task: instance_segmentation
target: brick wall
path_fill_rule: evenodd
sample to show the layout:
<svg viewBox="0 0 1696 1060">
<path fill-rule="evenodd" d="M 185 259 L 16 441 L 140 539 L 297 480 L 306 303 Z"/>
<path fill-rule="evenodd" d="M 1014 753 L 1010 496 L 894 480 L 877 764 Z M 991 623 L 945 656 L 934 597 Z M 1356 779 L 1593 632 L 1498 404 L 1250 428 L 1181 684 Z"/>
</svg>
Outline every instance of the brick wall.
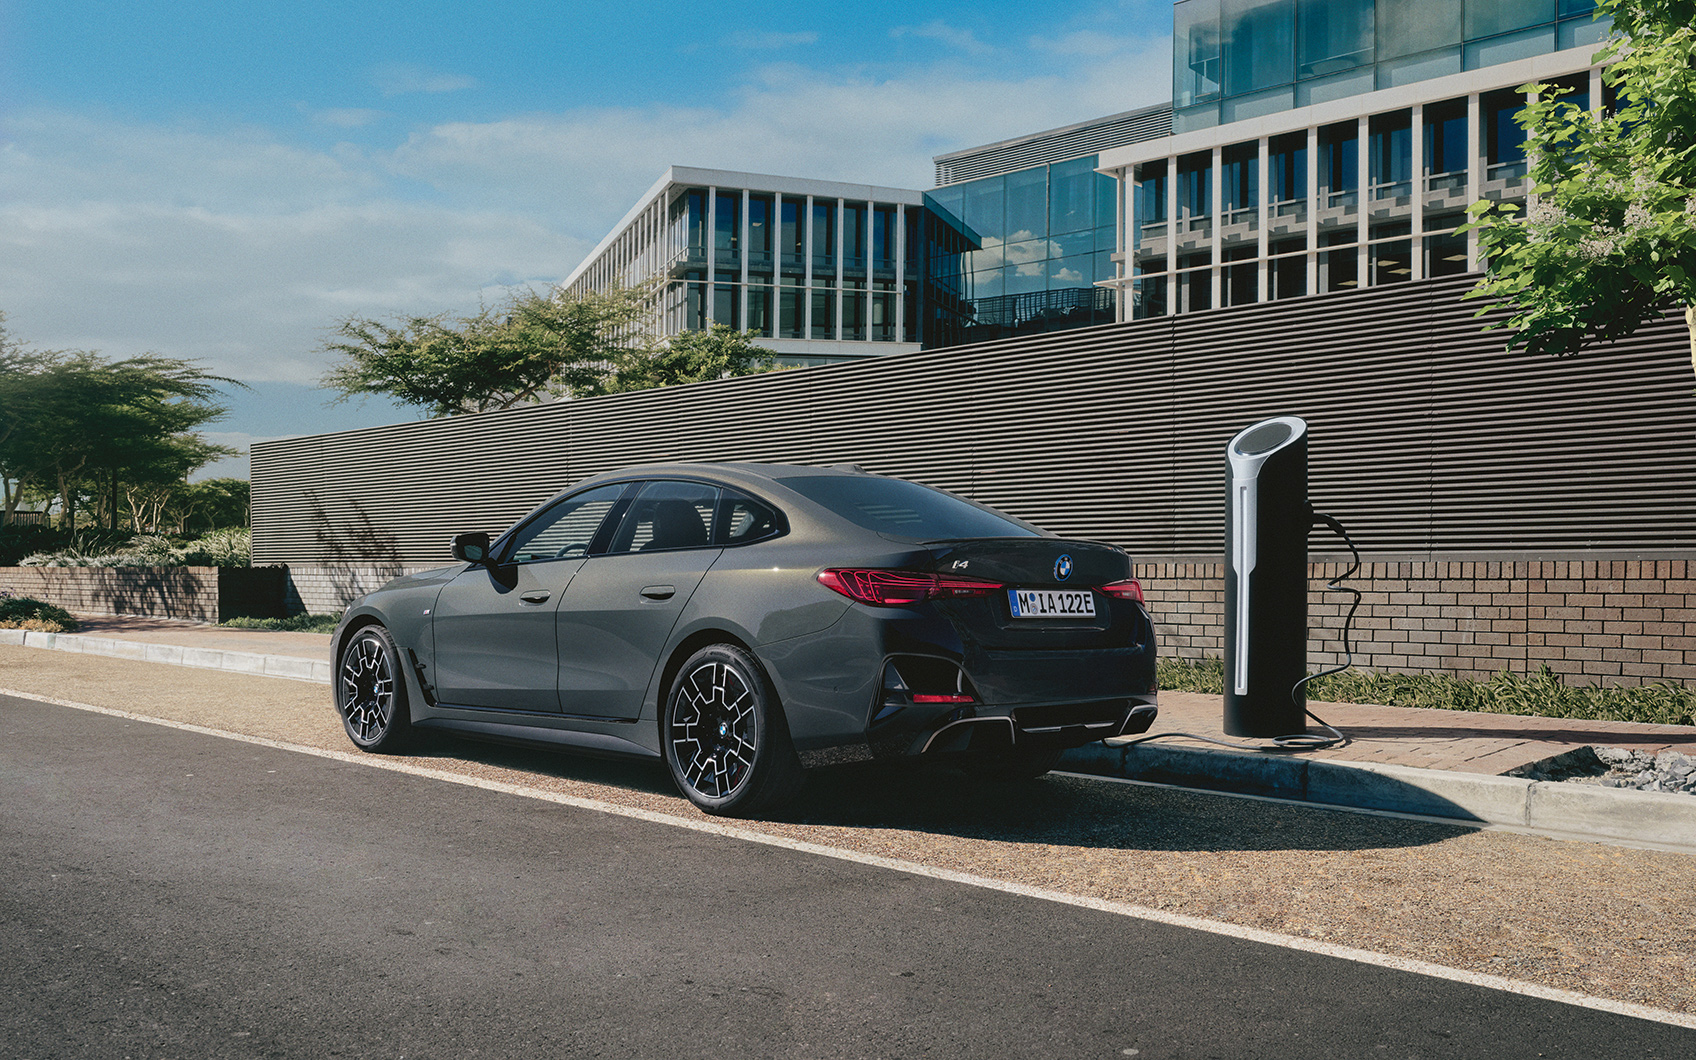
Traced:
<svg viewBox="0 0 1696 1060">
<path fill-rule="evenodd" d="M 1634 684 L 1661 681 L 1696 685 L 1696 565 L 1684 558 L 1370 561 L 1347 584 L 1363 592 L 1352 635 L 1355 663 L 1367 669 L 1484 678 L 1503 669 L 1526 673 L 1544 665 L 1581 683 Z M 1161 654 L 1189 658 L 1223 655 L 1224 567 L 1221 560 L 1139 562 L 1137 572 L 1159 631 Z M 1324 591 L 1324 582 L 1346 569 L 1346 563 L 1310 563 L 1308 663 L 1316 669 L 1342 662 L 1340 632 L 1350 599 L 1346 593 Z"/>
<path fill-rule="evenodd" d="M 281 617 L 283 574 L 280 568 L 150 567 L 97 568 L 75 567 L 0 567 L 0 588 L 59 606 L 70 611 L 91 614 L 128 614 L 216 622 L 237 616 Z"/>
</svg>

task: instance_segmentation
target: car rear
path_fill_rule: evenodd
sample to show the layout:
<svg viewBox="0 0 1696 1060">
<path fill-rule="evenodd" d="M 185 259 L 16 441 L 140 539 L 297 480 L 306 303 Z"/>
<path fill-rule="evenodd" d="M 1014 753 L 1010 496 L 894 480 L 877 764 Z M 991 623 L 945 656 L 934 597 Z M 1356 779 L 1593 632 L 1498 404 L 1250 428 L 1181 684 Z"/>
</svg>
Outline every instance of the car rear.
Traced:
<svg viewBox="0 0 1696 1060">
<path fill-rule="evenodd" d="M 995 535 L 911 541 L 908 549 L 881 556 L 877 562 L 825 566 L 815 576 L 821 585 L 853 601 L 838 642 L 870 645 L 855 661 L 879 667 L 864 709 L 864 738 L 876 758 L 1022 747 L 1067 748 L 1118 735 L 1146 731 L 1156 714 L 1155 633 L 1125 551 L 1109 544 L 1063 539 L 968 500 L 903 481 L 862 475 L 847 487 L 820 478 L 802 484 L 802 491 L 894 546 L 916 532 L 936 528 L 998 531 Z"/>
</svg>

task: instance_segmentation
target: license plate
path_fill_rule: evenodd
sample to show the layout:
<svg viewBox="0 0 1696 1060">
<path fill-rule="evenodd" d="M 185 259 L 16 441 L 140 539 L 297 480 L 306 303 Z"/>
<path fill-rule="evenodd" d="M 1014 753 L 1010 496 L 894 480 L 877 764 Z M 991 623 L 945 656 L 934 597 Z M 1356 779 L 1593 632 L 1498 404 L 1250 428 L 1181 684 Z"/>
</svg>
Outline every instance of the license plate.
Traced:
<svg viewBox="0 0 1696 1060">
<path fill-rule="evenodd" d="M 1016 619 L 1076 619 L 1093 618 L 1096 614 L 1092 591 L 1086 590 L 1008 589 L 1012 617 Z"/>
</svg>

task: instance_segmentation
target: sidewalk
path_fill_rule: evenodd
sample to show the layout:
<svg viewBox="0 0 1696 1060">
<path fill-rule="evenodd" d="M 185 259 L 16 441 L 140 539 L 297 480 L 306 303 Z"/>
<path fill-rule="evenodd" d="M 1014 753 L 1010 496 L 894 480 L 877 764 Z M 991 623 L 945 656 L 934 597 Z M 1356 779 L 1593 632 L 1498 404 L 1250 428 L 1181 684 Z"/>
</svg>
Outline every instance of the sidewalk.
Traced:
<svg viewBox="0 0 1696 1060">
<path fill-rule="evenodd" d="M 1534 781 L 1504 776 L 1507 771 L 1585 746 L 1617 746 L 1654 753 L 1669 748 L 1696 755 L 1696 727 L 1548 718 L 1350 704 L 1312 703 L 1312 710 L 1350 738 L 1343 746 L 1318 750 L 1262 752 L 1225 748 L 1177 736 L 1153 741 L 1114 740 L 1069 751 L 1061 767 L 1065 770 L 1355 808 L 1408 813 L 1571 836 L 1620 840 L 1696 851 L 1696 797 Z M 181 621 L 128 616 L 78 616 L 83 625 L 76 635 L 0 630 L 0 643 L 330 683 L 329 635 L 233 629 Z M 1223 696 L 1163 691 L 1159 718 L 1150 733 L 1183 733 L 1248 743 L 1222 733 Z"/>
</svg>

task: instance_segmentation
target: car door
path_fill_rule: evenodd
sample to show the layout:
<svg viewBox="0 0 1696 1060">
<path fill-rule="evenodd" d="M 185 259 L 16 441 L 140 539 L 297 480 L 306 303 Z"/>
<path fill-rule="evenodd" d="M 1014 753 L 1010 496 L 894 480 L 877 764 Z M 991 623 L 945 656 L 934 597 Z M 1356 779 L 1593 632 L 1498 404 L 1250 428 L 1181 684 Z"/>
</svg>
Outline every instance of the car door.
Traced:
<svg viewBox="0 0 1696 1060">
<path fill-rule="evenodd" d="M 605 552 L 590 557 L 575 576 L 561 606 L 558 625 L 560 702 L 566 714 L 631 719 L 641 714 L 643 696 L 679 616 L 721 550 L 711 545 L 718 488 L 699 482 L 658 480 L 645 483 L 626 511 Z"/>
<path fill-rule="evenodd" d="M 441 704 L 536 713 L 559 713 L 557 613 L 570 585 L 581 569 L 597 535 L 629 484 L 617 484 L 596 488 L 561 499 L 523 524 L 502 547 L 496 563 L 470 566 L 444 587 L 433 609 L 436 670 L 431 677 Z"/>
</svg>

